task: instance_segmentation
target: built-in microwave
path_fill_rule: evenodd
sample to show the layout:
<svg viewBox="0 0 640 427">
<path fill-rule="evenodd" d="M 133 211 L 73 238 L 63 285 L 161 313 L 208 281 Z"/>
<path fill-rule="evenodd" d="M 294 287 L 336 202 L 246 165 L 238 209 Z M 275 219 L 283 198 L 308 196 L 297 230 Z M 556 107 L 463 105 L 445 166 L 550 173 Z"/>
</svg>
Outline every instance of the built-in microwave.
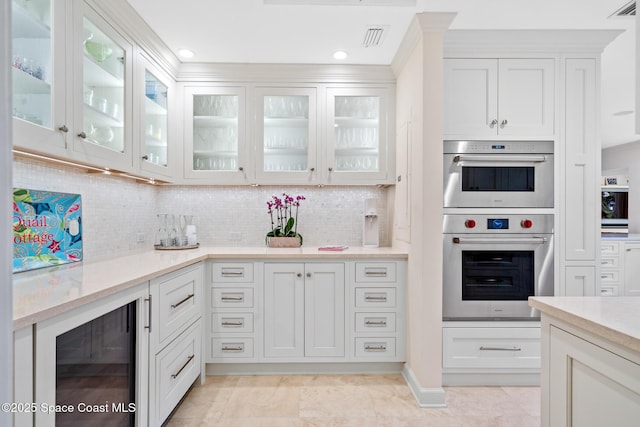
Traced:
<svg viewBox="0 0 640 427">
<path fill-rule="evenodd" d="M 444 141 L 444 162 L 443 166 L 444 180 L 444 208 L 486 207 L 549 208 L 554 207 L 554 141 Z"/>
<path fill-rule="evenodd" d="M 626 232 L 628 228 L 629 217 L 628 212 L 629 195 L 627 186 L 603 186 L 601 189 L 601 201 L 602 209 L 601 222 L 603 231 L 620 232 Z"/>
</svg>

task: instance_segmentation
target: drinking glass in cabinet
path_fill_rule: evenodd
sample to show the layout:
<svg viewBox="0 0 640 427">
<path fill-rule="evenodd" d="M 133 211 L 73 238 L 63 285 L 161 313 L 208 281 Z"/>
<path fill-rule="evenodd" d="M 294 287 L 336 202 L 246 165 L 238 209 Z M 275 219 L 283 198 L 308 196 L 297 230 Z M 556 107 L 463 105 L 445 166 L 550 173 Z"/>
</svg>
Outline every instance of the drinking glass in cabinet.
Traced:
<svg viewBox="0 0 640 427">
<path fill-rule="evenodd" d="M 124 63 L 125 50 L 111 39 L 89 20 L 84 17 L 83 22 L 83 32 L 84 36 L 83 45 L 83 86 L 84 114 L 85 120 L 92 124 L 92 128 L 85 128 L 85 133 L 89 136 L 89 140 L 105 148 L 119 152 L 124 152 L 124 127 L 122 106 L 125 105 Z"/>
<path fill-rule="evenodd" d="M 144 148 L 146 155 L 144 159 L 148 162 L 159 165 L 166 166 L 168 154 L 168 143 L 166 130 L 168 126 L 167 97 L 168 89 L 161 81 L 146 69 L 145 74 L 144 122 L 145 130 Z"/>
<path fill-rule="evenodd" d="M 20 119 L 39 125 L 50 127 L 52 122 L 52 89 L 51 84 L 52 54 L 51 5 L 50 1 L 20 0 L 13 0 L 12 5 L 12 56 L 13 116 Z"/>
</svg>

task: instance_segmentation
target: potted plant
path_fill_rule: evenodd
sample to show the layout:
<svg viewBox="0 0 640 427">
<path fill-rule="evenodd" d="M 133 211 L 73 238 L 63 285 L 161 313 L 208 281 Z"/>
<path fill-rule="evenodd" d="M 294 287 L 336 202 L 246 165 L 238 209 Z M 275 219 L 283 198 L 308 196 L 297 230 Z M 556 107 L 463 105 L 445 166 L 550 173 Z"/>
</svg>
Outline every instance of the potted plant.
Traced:
<svg viewBox="0 0 640 427">
<path fill-rule="evenodd" d="M 298 209 L 302 200 L 306 200 L 304 196 L 300 195 L 293 197 L 283 193 L 281 198 L 274 195 L 267 203 L 269 213 L 271 221 L 271 230 L 266 235 L 265 241 L 268 247 L 274 247 L 286 248 L 294 247 L 301 247 L 303 239 L 302 235 L 297 232 L 297 221 Z"/>
</svg>

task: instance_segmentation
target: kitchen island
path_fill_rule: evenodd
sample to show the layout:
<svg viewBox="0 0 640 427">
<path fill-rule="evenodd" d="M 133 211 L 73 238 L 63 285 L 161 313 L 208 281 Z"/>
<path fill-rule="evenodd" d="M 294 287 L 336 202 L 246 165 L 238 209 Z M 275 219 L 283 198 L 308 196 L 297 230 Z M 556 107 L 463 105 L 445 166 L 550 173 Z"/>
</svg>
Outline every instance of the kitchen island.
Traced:
<svg viewBox="0 0 640 427">
<path fill-rule="evenodd" d="M 636 426 L 640 415 L 640 297 L 531 297 L 528 304 L 541 311 L 542 355 L 541 388 L 542 426 Z"/>
</svg>

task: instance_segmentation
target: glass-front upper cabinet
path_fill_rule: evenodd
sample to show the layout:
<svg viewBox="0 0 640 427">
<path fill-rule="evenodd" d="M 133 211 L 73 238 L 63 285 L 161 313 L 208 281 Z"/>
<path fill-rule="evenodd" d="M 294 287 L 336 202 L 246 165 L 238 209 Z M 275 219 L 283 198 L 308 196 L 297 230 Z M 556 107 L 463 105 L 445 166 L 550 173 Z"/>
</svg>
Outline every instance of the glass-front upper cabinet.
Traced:
<svg viewBox="0 0 640 427">
<path fill-rule="evenodd" d="M 67 2 L 48 0 L 12 0 L 12 55 L 11 59 L 13 92 L 14 144 L 19 147 L 55 155 L 64 155 L 66 148 L 66 131 L 70 126 L 67 115 L 67 89 L 65 84 L 66 50 L 65 14 L 67 13 Z"/>
<path fill-rule="evenodd" d="M 76 16 L 76 22 L 81 19 L 82 37 L 76 37 L 76 67 L 82 70 L 82 77 L 74 80 L 76 97 L 81 97 L 80 101 L 76 100 L 76 105 L 82 108 L 76 108 L 75 120 L 76 126 L 73 148 L 75 157 L 94 163 L 102 160 L 110 167 L 127 171 L 132 169 L 132 135 L 130 127 L 132 115 L 132 44 L 83 2 L 79 8 L 80 17 Z"/>
<path fill-rule="evenodd" d="M 390 176 L 389 165 L 393 157 L 388 145 L 388 131 L 389 97 L 387 89 L 369 88 L 358 89 L 348 88 L 328 88 L 327 93 L 328 110 L 327 115 L 327 161 L 328 183 L 393 183 L 393 176 Z"/>
<path fill-rule="evenodd" d="M 260 183 L 315 183 L 319 180 L 316 147 L 317 123 L 316 104 L 316 88 L 256 88 L 255 95 L 256 121 L 256 177 Z"/>
<path fill-rule="evenodd" d="M 235 184 L 248 182 L 247 167 L 249 160 L 249 149 L 245 134 L 246 128 L 246 96 L 244 87 L 197 86 L 199 87 L 186 86 L 184 90 L 185 102 L 184 106 L 185 116 L 184 130 L 185 158 L 185 179 L 198 179 L 209 182 Z"/>
<path fill-rule="evenodd" d="M 154 65 L 152 61 L 140 52 L 138 59 L 139 68 L 136 75 L 137 89 L 135 100 L 141 103 L 136 111 L 140 111 L 140 126 L 137 132 L 136 140 L 140 141 L 139 148 L 139 163 L 140 170 L 150 173 L 155 178 L 172 178 L 175 165 L 175 152 L 170 142 L 173 138 L 173 134 L 169 119 L 169 99 L 174 96 L 174 84 L 169 77 Z"/>
</svg>

